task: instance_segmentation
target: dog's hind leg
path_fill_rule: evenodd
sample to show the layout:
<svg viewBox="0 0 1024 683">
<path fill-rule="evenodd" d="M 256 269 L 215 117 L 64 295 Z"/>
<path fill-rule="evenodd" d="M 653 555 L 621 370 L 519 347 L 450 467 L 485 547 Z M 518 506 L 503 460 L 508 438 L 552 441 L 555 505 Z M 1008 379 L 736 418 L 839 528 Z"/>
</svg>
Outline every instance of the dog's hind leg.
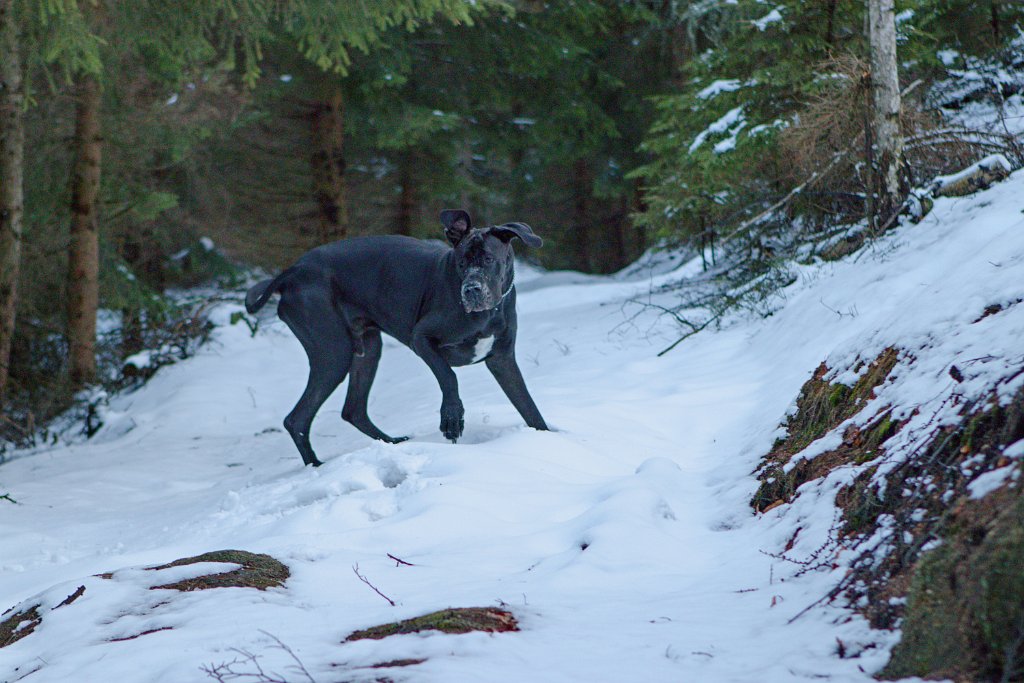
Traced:
<svg viewBox="0 0 1024 683">
<path fill-rule="evenodd" d="M 333 308 L 329 295 L 312 287 L 301 292 L 286 291 L 279 306 L 279 314 L 303 345 L 309 360 L 309 378 L 302 396 L 283 422 L 299 451 L 305 464 L 316 466 L 322 464 L 312 449 L 309 436 L 311 424 L 320 407 L 343 380 L 351 365 L 353 354 L 353 343 L 344 320 Z"/>
<path fill-rule="evenodd" d="M 382 350 L 381 334 L 378 328 L 355 326 L 353 332 L 359 334 L 359 338 L 354 340 L 355 347 L 360 351 L 353 358 L 349 376 L 349 385 L 341 416 L 362 432 L 372 438 L 390 443 L 397 443 L 407 440 L 408 437 L 390 437 L 373 424 L 368 415 L 367 409 L 369 392 L 375 377 Z"/>
</svg>

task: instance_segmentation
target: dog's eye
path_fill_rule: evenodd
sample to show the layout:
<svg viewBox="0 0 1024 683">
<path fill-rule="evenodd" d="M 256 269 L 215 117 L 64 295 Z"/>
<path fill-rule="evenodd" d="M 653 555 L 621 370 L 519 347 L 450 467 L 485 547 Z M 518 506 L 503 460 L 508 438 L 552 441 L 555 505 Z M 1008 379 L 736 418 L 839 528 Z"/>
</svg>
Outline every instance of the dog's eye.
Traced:
<svg viewBox="0 0 1024 683">
<path fill-rule="evenodd" d="M 484 254 L 483 257 L 483 262 L 486 264 L 490 264 L 494 262 L 494 258 L 492 255 L 488 254 Z"/>
</svg>

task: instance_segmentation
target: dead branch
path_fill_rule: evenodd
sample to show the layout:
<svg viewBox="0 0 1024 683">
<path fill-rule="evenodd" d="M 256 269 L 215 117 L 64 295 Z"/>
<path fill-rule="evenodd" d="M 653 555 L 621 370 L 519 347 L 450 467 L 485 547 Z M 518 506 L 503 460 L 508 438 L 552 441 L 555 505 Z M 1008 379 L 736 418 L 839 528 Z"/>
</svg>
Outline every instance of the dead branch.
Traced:
<svg viewBox="0 0 1024 683">
<path fill-rule="evenodd" d="M 233 648 L 229 650 L 237 655 L 234 660 L 215 665 L 211 664 L 199 667 L 203 672 L 220 683 L 224 683 L 228 681 L 250 681 L 254 683 L 293 683 L 280 674 L 265 671 L 259 662 L 259 656 L 243 649 Z M 309 683 L 317 683 L 292 649 L 277 637 L 265 631 L 259 631 L 275 642 L 274 649 L 279 649 L 283 651 L 295 662 L 290 668 L 299 673 Z"/>
<path fill-rule="evenodd" d="M 387 552 L 387 557 L 395 561 L 396 563 L 396 567 L 400 565 L 411 566 L 415 566 L 414 564 L 403 560 Z"/>
<path fill-rule="evenodd" d="M 360 580 L 371 588 L 375 592 L 389 602 L 391 606 L 396 606 L 396 603 L 378 589 L 358 571 L 358 562 L 352 566 L 353 571 Z"/>
</svg>

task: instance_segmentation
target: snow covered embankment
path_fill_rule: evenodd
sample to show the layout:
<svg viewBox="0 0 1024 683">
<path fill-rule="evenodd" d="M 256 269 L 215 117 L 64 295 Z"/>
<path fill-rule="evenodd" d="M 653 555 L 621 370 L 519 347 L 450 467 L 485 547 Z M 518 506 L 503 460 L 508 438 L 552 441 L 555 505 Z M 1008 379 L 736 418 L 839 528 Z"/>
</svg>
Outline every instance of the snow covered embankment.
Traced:
<svg viewBox="0 0 1024 683">
<path fill-rule="evenodd" d="M 660 359 L 653 357 L 677 332 L 652 314 L 622 328 L 622 302 L 700 265 L 649 277 L 581 279 L 541 274 L 521 287 L 519 358 L 534 397 L 556 432 L 527 430 L 482 366 L 459 371 L 468 429 L 455 447 L 436 431 L 439 390 L 422 361 L 393 342 L 387 345 L 369 411 L 384 430 L 413 437 L 395 446 L 371 442 L 336 416 L 340 396 L 331 399 L 314 425 L 313 441 L 326 465 L 304 469 L 280 423 L 305 384 L 305 354 L 283 326 L 265 321 L 257 335 L 227 321 L 240 306 L 218 308 L 213 342 L 187 361 L 161 371 L 141 390 L 112 400 L 106 427 L 91 440 L 23 453 L 0 469 L 0 489 L 18 503 L 0 502 L 0 606 L 18 605 L 16 630 L 35 629 L 0 650 L 0 681 L 198 680 L 201 665 L 232 661 L 237 647 L 259 655 L 266 671 L 285 671 L 295 662 L 267 634 L 288 645 L 316 680 L 373 680 L 384 674 L 375 665 L 404 661 L 409 666 L 385 668 L 387 677 L 419 681 L 805 680 L 865 681 L 885 664 L 896 634 L 871 630 L 865 618 L 836 604 L 823 604 L 792 620 L 841 581 L 852 554 L 837 546 L 816 572 L 780 557 L 809 558 L 835 534 L 835 494 L 868 464 L 851 463 L 801 487 L 793 500 L 756 516 L 748 505 L 759 483 L 751 474 L 770 450 L 801 386 L 822 361 L 835 372 L 827 380 L 853 383 L 858 360 L 871 361 L 889 347 L 900 349 L 899 364 L 852 422 L 860 424 L 888 406 L 904 425 L 889 441 L 912 439 L 917 425 L 955 419 L 950 393 L 978 398 L 1019 367 L 1024 317 L 1024 222 L 1018 202 L 1024 179 L 1020 173 L 979 195 L 940 199 L 923 223 L 900 228 L 862 254 L 841 262 L 805 266 L 776 315 L 763 320 L 732 320 L 721 332 L 704 331 Z M 226 567 L 190 564 L 151 572 L 141 569 L 228 547 L 269 554 L 291 572 L 281 588 L 225 587 L 186 593 L 166 586 Z M 491 635 L 422 633 L 343 643 L 353 631 L 453 606 L 489 606 L 509 608 L 522 630 Z M 393 607 L 359 579 L 360 574 L 398 604 Z M 820 442 L 804 458 L 830 450 Z"/>
</svg>

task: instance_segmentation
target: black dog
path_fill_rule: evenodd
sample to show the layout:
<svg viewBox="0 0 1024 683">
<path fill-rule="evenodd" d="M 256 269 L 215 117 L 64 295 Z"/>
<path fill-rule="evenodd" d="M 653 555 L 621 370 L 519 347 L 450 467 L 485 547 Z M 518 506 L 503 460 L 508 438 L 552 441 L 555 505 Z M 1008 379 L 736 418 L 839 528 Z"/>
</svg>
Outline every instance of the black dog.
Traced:
<svg viewBox="0 0 1024 683">
<path fill-rule="evenodd" d="M 388 436 L 373 424 L 367 414 L 368 395 L 381 357 L 381 330 L 413 349 L 430 367 L 441 387 L 440 431 L 454 443 L 463 434 L 464 412 L 453 367 L 484 361 L 509 399 L 530 427 L 547 431 L 547 425 L 529 394 L 513 353 L 517 328 L 511 240 L 517 237 L 530 246 L 539 247 L 543 241 L 523 222 L 473 229 L 468 212 L 448 209 L 440 217 L 452 248 L 403 236 L 363 237 L 340 241 L 313 249 L 275 278 L 258 283 L 247 292 L 246 307 L 250 314 L 260 309 L 274 292 L 282 293 L 278 313 L 301 342 L 309 358 L 310 372 L 305 392 L 284 422 L 306 464 L 321 465 L 308 440 L 310 426 L 320 406 L 349 373 L 351 378 L 341 417 L 370 437 L 392 443 L 407 440 Z"/>
</svg>

